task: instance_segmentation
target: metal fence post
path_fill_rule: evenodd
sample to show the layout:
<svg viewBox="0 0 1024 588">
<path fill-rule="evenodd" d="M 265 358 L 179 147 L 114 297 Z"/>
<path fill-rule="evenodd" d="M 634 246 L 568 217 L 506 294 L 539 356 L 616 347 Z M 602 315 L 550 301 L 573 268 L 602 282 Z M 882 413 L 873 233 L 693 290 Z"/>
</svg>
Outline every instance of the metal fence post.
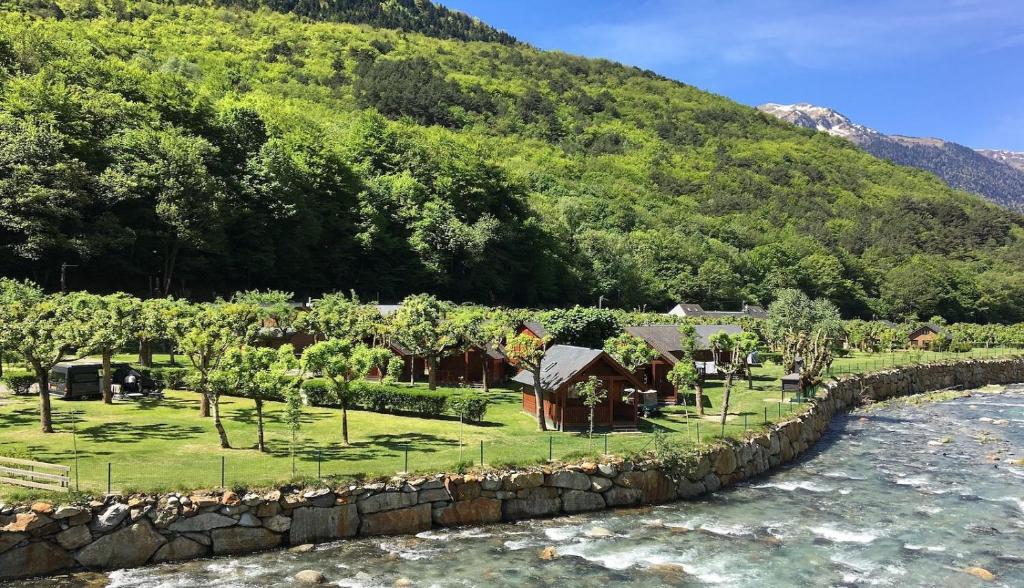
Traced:
<svg viewBox="0 0 1024 588">
<path fill-rule="evenodd" d="M 553 461 L 553 436 L 549 436 L 549 456 L 548 461 Z"/>
<path fill-rule="evenodd" d="M 406 444 L 404 450 L 404 469 L 403 471 L 407 473 L 409 470 L 409 446 L 410 445 Z"/>
<path fill-rule="evenodd" d="M 484 463 L 484 442 L 482 439 L 480 442 L 480 466 L 483 467 Z"/>
<path fill-rule="evenodd" d="M 762 408 L 764 408 L 764 422 L 766 425 L 769 421 L 768 422 L 767 411 L 767 407 L 766 405 Z"/>
<path fill-rule="evenodd" d="M 224 489 L 226 488 L 226 472 L 225 474 L 226 466 L 226 457 L 221 455 L 221 488 Z"/>
<path fill-rule="evenodd" d="M 699 421 L 697 421 L 696 424 L 696 442 L 699 447 L 700 444 L 700 438 Z"/>
<path fill-rule="evenodd" d="M 605 433 L 604 438 L 604 453 L 607 457 L 608 453 L 608 433 Z"/>
<path fill-rule="evenodd" d="M 108 475 L 107 494 L 112 494 L 112 463 L 108 461 Z"/>
<path fill-rule="evenodd" d="M 322 456 L 321 449 L 317 449 L 317 477 L 319 481 L 322 476 L 321 470 Z"/>
</svg>

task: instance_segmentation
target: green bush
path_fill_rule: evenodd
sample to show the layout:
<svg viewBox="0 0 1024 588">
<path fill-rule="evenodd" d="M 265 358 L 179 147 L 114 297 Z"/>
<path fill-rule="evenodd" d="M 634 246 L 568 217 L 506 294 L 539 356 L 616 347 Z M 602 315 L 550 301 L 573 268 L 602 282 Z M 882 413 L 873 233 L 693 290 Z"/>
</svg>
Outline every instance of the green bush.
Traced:
<svg viewBox="0 0 1024 588">
<path fill-rule="evenodd" d="M 155 380 L 163 381 L 165 386 L 170 389 L 177 389 L 179 390 L 188 388 L 188 378 L 196 370 L 186 367 L 154 367 L 140 370 L 143 374 Z"/>
<path fill-rule="evenodd" d="M 313 378 L 304 381 L 301 385 L 301 392 L 304 397 L 307 404 L 311 406 L 328 407 L 335 407 L 339 405 L 334 401 L 327 384 L 326 380 L 322 378 Z"/>
<path fill-rule="evenodd" d="M 463 393 L 449 396 L 448 400 L 447 411 L 454 416 L 458 416 L 461 414 L 464 419 L 468 421 L 478 423 L 483 421 L 490 401 L 487 397 L 476 393 Z"/>
<path fill-rule="evenodd" d="M 775 352 L 758 352 L 758 356 L 759 360 L 763 363 L 772 363 L 778 365 L 782 365 L 782 354 Z"/>
<path fill-rule="evenodd" d="M 36 382 L 35 377 L 30 375 L 16 375 L 12 374 L 3 376 L 0 380 L 14 395 L 24 394 L 28 394 L 31 386 Z"/>
</svg>

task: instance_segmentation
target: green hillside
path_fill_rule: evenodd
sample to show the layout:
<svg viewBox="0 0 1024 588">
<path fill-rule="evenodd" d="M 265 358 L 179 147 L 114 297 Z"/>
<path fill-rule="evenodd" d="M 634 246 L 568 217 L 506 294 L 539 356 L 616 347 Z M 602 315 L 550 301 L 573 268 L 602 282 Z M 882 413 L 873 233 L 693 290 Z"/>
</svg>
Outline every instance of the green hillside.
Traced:
<svg viewBox="0 0 1024 588">
<path fill-rule="evenodd" d="M 538 306 L 584 302 L 663 310 L 678 300 L 733 307 L 744 300 L 768 303 L 775 288 L 795 286 L 833 300 L 849 315 L 891 317 L 941 314 L 951 320 L 1024 321 L 1024 218 L 947 187 L 935 177 L 875 159 L 844 141 L 790 126 L 747 107 L 637 68 L 529 48 L 477 22 L 409 0 L 332 2 L 225 0 L 173 4 L 111 0 L 25 0 L 0 16 L 0 274 L 29 276 L 56 288 L 61 262 L 67 262 L 70 287 L 147 292 L 153 278 L 172 293 L 202 297 L 252 287 L 278 287 L 306 295 L 342 288 L 385 301 L 427 290 L 451 299 Z M 390 28 L 338 22 L 348 18 Z M 260 3 L 278 10 L 247 11 Z"/>
</svg>

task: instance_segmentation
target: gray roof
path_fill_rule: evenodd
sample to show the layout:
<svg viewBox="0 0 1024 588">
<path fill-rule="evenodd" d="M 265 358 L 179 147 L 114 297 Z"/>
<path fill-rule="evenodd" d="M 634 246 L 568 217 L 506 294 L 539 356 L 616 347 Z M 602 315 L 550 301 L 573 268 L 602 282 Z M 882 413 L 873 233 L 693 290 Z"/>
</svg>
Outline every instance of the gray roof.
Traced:
<svg viewBox="0 0 1024 588">
<path fill-rule="evenodd" d="M 376 304 L 372 306 L 374 306 L 382 316 L 386 317 L 391 315 L 395 313 L 400 308 L 401 304 Z"/>
<path fill-rule="evenodd" d="M 539 337 L 546 337 L 549 333 L 545 327 L 541 323 L 537 321 L 523 321 L 522 326 L 528 329 L 532 332 Z"/>
<path fill-rule="evenodd" d="M 738 311 L 714 311 L 704 310 L 699 304 L 680 303 L 670 311 L 670 314 L 676 314 L 681 316 L 694 317 L 718 317 L 739 318 L 743 317 L 760 318 L 764 319 L 768 317 L 768 313 L 762 306 L 746 304 Z M 674 312 L 678 310 L 682 312 Z"/>
<path fill-rule="evenodd" d="M 668 360 L 674 363 L 681 351 L 681 334 L 678 325 L 655 325 L 626 327 L 626 332 L 644 340 L 660 353 Z M 738 325 L 727 325 L 694 325 L 696 349 L 710 349 L 710 336 L 723 331 L 731 335 L 742 333 L 743 329 Z"/>
<path fill-rule="evenodd" d="M 548 348 L 542 362 L 541 385 L 546 391 L 554 391 L 570 380 L 604 353 L 603 350 L 564 345 L 555 345 Z M 533 374 L 526 370 L 521 370 L 512 380 L 528 386 L 533 386 Z"/>
</svg>

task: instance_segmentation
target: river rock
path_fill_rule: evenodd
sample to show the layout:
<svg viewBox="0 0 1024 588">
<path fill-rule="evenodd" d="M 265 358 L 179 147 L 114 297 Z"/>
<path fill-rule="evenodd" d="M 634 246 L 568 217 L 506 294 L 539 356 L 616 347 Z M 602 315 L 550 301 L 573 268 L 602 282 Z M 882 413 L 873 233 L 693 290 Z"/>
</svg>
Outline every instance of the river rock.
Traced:
<svg viewBox="0 0 1024 588">
<path fill-rule="evenodd" d="M 291 518 L 278 515 L 277 515 L 263 519 L 263 526 L 275 532 L 282 533 L 289 530 L 292 522 Z"/>
<path fill-rule="evenodd" d="M 407 508 L 387 511 L 371 514 L 364 516 L 360 528 L 360 535 L 389 535 L 414 534 L 430 529 L 432 525 L 432 513 L 430 504 L 422 504 Z"/>
<path fill-rule="evenodd" d="M 163 536 L 156 532 L 148 522 L 137 523 L 108 535 L 103 536 L 79 551 L 76 558 L 82 566 L 92 569 L 115 569 L 142 566 L 166 540 Z"/>
<path fill-rule="evenodd" d="M 360 514 L 369 514 L 413 506 L 418 503 L 416 493 L 390 492 L 384 492 L 369 497 L 358 502 L 358 510 Z"/>
<path fill-rule="evenodd" d="M 336 497 L 332 491 L 328 489 L 316 489 L 304 493 L 303 496 L 306 500 L 309 506 L 320 507 L 331 507 L 335 505 L 336 501 Z"/>
<path fill-rule="evenodd" d="M 314 585 L 324 584 L 326 582 L 326 578 L 323 573 L 312 570 L 304 570 L 295 574 L 294 578 L 299 584 Z"/>
<path fill-rule="evenodd" d="M 0 554 L 12 548 L 24 539 L 28 537 L 28 535 L 24 533 L 4 532 L 0 534 Z"/>
<path fill-rule="evenodd" d="M 219 528 L 234 526 L 237 522 L 234 518 L 213 512 L 199 514 L 189 518 L 178 520 L 169 526 L 169 530 L 176 532 L 204 532 Z"/>
<path fill-rule="evenodd" d="M 419 492 L 418 501 L 421 504 L 425 503 L 450 501 L 452 497 L 447 490 L 442 488 L 440 489 L 422 490 Z M 479 486 L 474 484 L 473 486 L 477 488 L 477 495 L 479 495 Z M 461 498 L 458 500 L 467 500 L 467 498 Z M 459 487 L 464 487 L 467 485 L 462 485 Z"/>
<path fill-rule="evenodd" d="M 510 491 L 516 491 L 538 487 L 544 484 L 544 475 L 540 472 L 518 472 L 512 474 L 505 480 L 504 489 Z"/>
<path fill-rule="evenodd" d="M 533 488 L 519 491 L 516 498 L 505 500 L 502 504 L 502 516 L 504 520 L 513 520 L 556 515 L 561 511 L 561 501 L 555 488 Z"/>
<path fill-rule="evenodd" d="M 548 486 L 574 490 L 588 490 L 591 485 L 590 477 L 580 472 L 561 470 L 549 475 L 545 479 L 545 484 Z"/>
<path fill-rule="evenodd" d="M 737 468 L 738 463 L 735 451 L 731 448 L 726 447 L 720 450 L 716 459 L 714 469 L 715 473 L 721 476 L 732 474 Z"/>
<path fill-rule="evenodd" d="M 618 468 L 613 464 L 608 463 L 598 464 L 598 471 L 602 476 L 610 478 L 614 478 L 618 473 Z"/>
<path fill-rule="evenodd" d="M 642 493 L 636 489 L 616 486 L 602 494 L 607 506 L 631 506 L 640 504 L 642 497 Z"/>
<path fill-rule="evenodd" d="M 238 522 L 239 525 L 245 527 L 257 527 L 262 526 L 260 519 L 256 517 L 251 513 L 248 512 L 241 515 Z"/>
<path fill-rule="evenodd" d="M 554 546 L 547 546 L 541 550 L 538 554 L 538 558 L 542 560 L 549 561 L 557 559 L 559 556 L 557 551 Z"/>
<path fill-rule="evenodd" d="M 703 481 L 694 482 L 684 478 L 677 484 L 677 491 L 678 497 L 684 499 L 693 498 L 704 494 L 706 490 Z"/>
<path fill-rule="evenodd" d="M 579 490 L 567 490 L 561 494 L 562 508 L 566 513 L 574 513 L 592 511 L 604 509 L 606 505 L 605 501 L 601 494 Z"/>
<path fill-rule="evenodd" d="M 60 546 L 67 550 L 72 551 L 83 547 L 92 541 L 92 536 L 86 525 L 78 525 L 67 529 L 56 535 L 56 540 Z"/>
<path fill-rule="evenodd" d="M 710 473 L 704 477 L 703 482 L 706 492 L 715 492 L 721 488 L 721 481 L 714 473 Z"/>
<path fill-rule="evenodd" d="M 240 527 L 234 527 L 220 528 L 212 530 L 213 552 L 217 555 L 246 553 L 271 549 L 279 546 L 282 540 L 282 536 L 274 533 L 263 527 L 254 528 Z"/>
<path fill-rule="evenodd" d="M 282 509 L 278 501 L 269 501 L 254 507 L 252 512 L 257 516 L 261 518 L 273 517 L 279 514 Z"/>
<path fill-rule="evenodd" d="M 590 490 L 594 492 L 604 492 L 611 488 L 614 484 L 612 480 L 601 476 L 594 475 L 589 477 L 591 482 Z"/>
<path fill-rule="evenodd" d="M 129 514 L 130 509 L 127 504 L 119 503 L 114 503 L 105 510 L 97 517 L 93 521 L 90 526 L 92 530 L 98 534 L 104 533 L 117 527 Z"/>
<path fill-rule="evenodd" d="M 987 582 L 995 580 L 995 575 L 991 572 L 986 569 L 979 567 L 969 567 L 964 569 L 963 568 L 963 572 L 973 576 L 979 579 Z"/>
<path fill-rule="evenodd" d="M 355 505 L 348 504 L 328 508 L 302 507 L 294 510 L 289 530 L 289 542 L 294 545 L 333 540 L 356 535 L 359 529 L 359 516 Z"/>
<path fill-rule="evenodd" d="M 159 563 L 177 561 L 182 561 L 199 558 L 207 554 L 208 547 L 185 537 L 178 537 L 159 548 L 153 556 L 152 563 Z"/>
<path fill-rule="evenodd" d="M 91 514 L 86 508 L 78 506 L 68 505 L 64 506 L 60 506 L 51 517 L 56 520 L 61 520 L 73 518 L 81 516 L 83 514 Z"/>
<path fill-rule="evenodd" d="M 502 501 L 495 499 L 482 497 L 471 500 L 460 501 L 433 511 L 433 520 L 439 525 L 447 527 L 467 525 L 479 525 L 499 522 L 502 517 Z"/>
<path fill-rule="evenodd" d="M 68 569 L 75 565 L 75 560 L 64 550 L 48 542 L 37 542 L 0 554 L 0 578 L 12 579 L 25 578 L 48 575 Z"/>
<path fill-rule="evenodd" d="M 12 521 L 0 529 L 0 531 L 10 533 L 21 533 L 35 530 L 45 526 L 53 522 L 51 518 L 34 512 L 17 513 Z"/>
</svg>

